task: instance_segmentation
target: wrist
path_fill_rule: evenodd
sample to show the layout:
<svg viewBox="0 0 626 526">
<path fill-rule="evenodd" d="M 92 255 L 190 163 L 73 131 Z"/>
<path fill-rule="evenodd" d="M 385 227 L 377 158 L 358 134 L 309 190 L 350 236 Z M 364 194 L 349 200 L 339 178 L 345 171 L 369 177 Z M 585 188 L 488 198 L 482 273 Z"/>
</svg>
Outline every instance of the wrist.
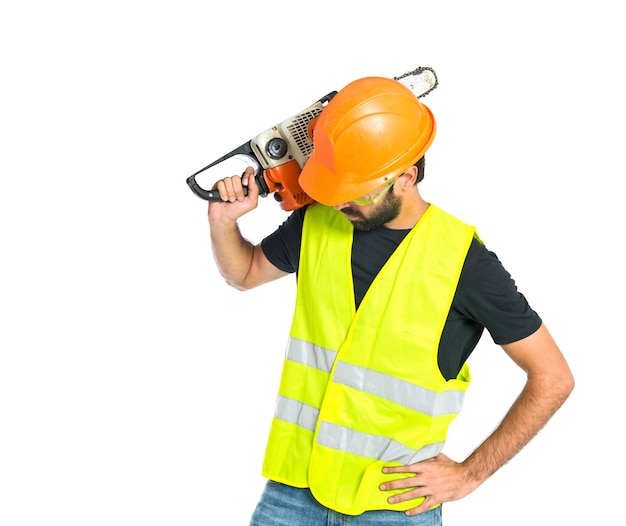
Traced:
<svg viewBox="0 0 626 526">
<path fill-rule="evenodd" d="M 497 469 L 497 467 L 491 463 L 484 460 L 480 453 L 474 451 L 466 460 L 461 463 L 463 473 L 463 477 L 467 484 L 477 487 L 487 480 Z"/>
<path fill-rule="evenodd" d="M 212 231 L 216 231 L 221 230 L 228 232 L 229 231 L 238 230 L 238 217 L 232 217 L 217 210 L 213 213 L 209 206 L 208 218 L 209 226 Z"/>
</svg>

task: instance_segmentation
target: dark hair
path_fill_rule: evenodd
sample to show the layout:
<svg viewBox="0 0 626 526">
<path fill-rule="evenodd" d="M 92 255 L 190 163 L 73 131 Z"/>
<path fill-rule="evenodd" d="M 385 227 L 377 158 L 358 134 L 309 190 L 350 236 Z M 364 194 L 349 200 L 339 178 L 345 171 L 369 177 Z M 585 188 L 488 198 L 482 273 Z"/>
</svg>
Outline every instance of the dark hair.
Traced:
<svg viewBox="0 0 626 526">
<path fill-rule="evenodd" d="M 415 164 L 418 170 L 417 178 L 416 180 L 416 184 L 421 182 L 424 178 L 425 166 L 425 156 L 422 156 Z"/>
</svg>

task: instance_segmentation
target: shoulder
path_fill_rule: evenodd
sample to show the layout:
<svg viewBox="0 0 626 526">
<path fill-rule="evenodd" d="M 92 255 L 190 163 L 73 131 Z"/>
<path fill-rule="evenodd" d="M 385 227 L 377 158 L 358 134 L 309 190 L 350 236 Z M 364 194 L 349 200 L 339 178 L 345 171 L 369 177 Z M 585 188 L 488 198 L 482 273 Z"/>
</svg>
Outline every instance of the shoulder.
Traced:
<svg viewBox="0 0 626 526">
<path fill-rule="evenodd" d="M 460 278 L 454 302 L 457 309 L 464 315 L 476 321 L 488 329 L 495 343 L 502 344 L 518 340 L 532 334 L 541 324 L 541 318 L 531 307 L 525 296 L 518 288 L 515 281 L 494 252 L 490 250 L 475 238 L 470 246 Z"/>
</svg>

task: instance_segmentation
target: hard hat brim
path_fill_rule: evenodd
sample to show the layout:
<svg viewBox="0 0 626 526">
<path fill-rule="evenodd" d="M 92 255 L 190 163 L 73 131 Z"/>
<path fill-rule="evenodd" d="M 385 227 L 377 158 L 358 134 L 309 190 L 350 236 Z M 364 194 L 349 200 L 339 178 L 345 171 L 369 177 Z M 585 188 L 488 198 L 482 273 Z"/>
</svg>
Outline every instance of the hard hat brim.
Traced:
<svg viewBox="0 0 626 526">
<path fill-rule="evenodd" d="M 332 173 L 324 164 L 317 162 L 312 156 L 306 163 L 299 177 L 299 182 L 305 193 L 317 202 L 329 206 L 335 206 L 353 200 L 373 191 L 386 182 L 369 181 L 366 185 L 361 181 L 357 181 L 351 184 L 345 180 L 349 178 L 344 176 L 344 180 L 339 186 L 337 183 L 337 174 Z"/>
</svg>

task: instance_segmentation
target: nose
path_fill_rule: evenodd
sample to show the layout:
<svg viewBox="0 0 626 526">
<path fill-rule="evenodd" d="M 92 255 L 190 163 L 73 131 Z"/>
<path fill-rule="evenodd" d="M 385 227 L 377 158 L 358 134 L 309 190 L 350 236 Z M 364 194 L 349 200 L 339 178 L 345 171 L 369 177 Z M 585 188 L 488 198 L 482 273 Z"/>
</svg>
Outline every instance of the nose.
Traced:
<svg viewBox="0 0 626 526">
<path fill-rule="evenodd" d="M 345 203 L 338 204 L 333 206 L 333 208 L 339 211 L 349 206 L 350 206 L 350 202 L 343 202 Z"/>
</svg>

